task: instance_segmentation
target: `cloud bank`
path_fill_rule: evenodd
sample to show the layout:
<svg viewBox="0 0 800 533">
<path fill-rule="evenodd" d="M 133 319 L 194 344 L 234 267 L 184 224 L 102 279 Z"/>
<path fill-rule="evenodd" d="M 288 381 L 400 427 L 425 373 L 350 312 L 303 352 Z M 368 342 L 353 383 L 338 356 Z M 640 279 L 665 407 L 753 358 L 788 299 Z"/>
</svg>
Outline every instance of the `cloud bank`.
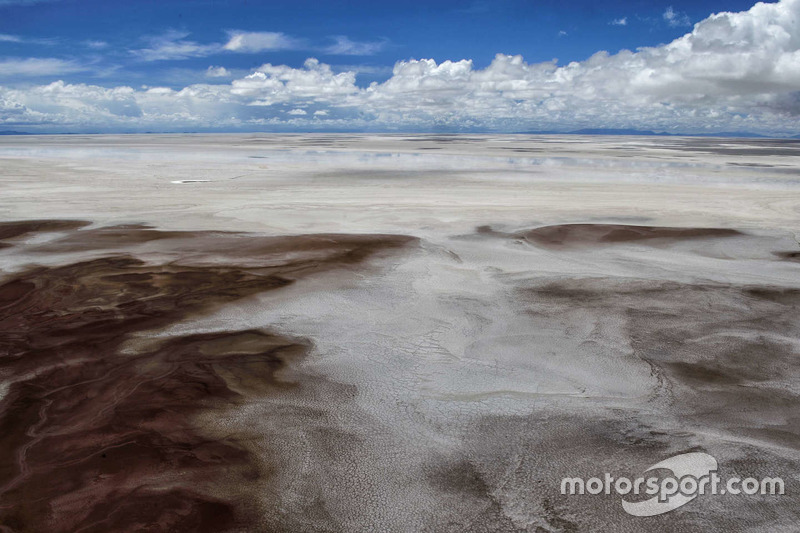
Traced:
<svg viewBox="0 0 800 533">
<path fill-rule="evenodd" d="M 438 130 L 442 129 L 514 131 L 595 128 L 633 128 L 688 132 L 744 130 L 776 134 L 798 133 L 800 107 L 800 0 L 786 0 L 773 4 L 758 3 L 747 12 L 714 14 L 694 26 L 693 31 L 665 45 L 615 53 L 599 52 L 584 61 L 559 66 L 554 62 L 528 64 L 522 57 L 498 54 L 488 67 L 478 70 L 470 60 L 436 62 L 430 59 L 399 61 L 388 80 L 363 87 L 357 85 L 355 69 L 337 73 L 329 66 L 311 58 L 300 68 L 266 64 L 243 77 L 224 84 L 195 84 L 182 89 L 113 87 L 57 82 L 20 89 L 0 86 L 0 128 L 60 131 L 150 130 L 159 131 L 220 129 L 233 130 L 283 129 Z M 281 34 L 232 34 L 226 46 L 255 48 L 281 46 Z M 172 54 L 192 54 L 195 43 L 174 36 L 161 44 L 176 43 Z M 13 68 L 40 68 L 34 63 Z"/>
</svg>

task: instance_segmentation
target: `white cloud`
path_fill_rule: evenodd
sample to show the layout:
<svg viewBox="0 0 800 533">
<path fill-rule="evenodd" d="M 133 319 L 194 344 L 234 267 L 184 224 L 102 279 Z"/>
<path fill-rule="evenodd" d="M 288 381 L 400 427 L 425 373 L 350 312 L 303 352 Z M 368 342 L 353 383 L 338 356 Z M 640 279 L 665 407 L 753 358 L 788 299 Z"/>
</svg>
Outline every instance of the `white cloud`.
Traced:
<svg viewBox="0 0 800 533">
<path fill-rule="evenodd" d="M 675 27 L 684 26 L 691 26 L 691 21 L 688 16 L 684 13 L 674 11 L 673 7 L 669 6 L 664 12 L 662 16 L 665 21 L 671 26 Z"/>
<path fill-rule="evenodd" d="M 365 74 L 375 76 L 390 76 L 394 67 L 387 65 L 350 64 L 337 64 L 335 68 L 338 72 L 345 71 L 351 71 L 357 74 Z"/>
<path fill-rule="evenodd" d="M 84 41 L 84 45 L 90 48 L 98 50 L 103 49 L 108 47 L 108 43 L 104 41 L 96 40 L 86 40 L 88 41 Z"/>
<path fill-rule="evenodd" d="M 148 46 L 144 48 L 130 51 L 133 55 L 144 61 L 177 60 L 200 57 L 205 57 L 226 52 L 249 53 L 298 48 L 302 48 L 302 41 L 278 32 L 252 32 L 232 31 L 228 32 L 229 38 L 227 42 L 204 44 L 185 39 L 190 33 L 175 30 L 171 30 L 163 34 L 147 38 Z"/>
<path fill-rule="evenodd" d="M 297 48 L 301 43 L 297 40 L 279 32 L 253 32 L 231 31 L 229 34 L 229 40 L 223 47 L 225 50 L 237 52 L 257 52 Z"/>
<path fill-rule="evenodd" d="M 89 70 L 88 68 L 75 62 L 54 58 L 6 58 L 0 60 L 0 78 L 8 78 L 16 76 L 27 77 L 35 77 L 56 76 Z"/>
<path fill-rule="evenodd" d="M 627 17 L 623 17 L 621 18 L 612 20 L 610 24 L 613 25 L 622 26 L 626 26 L 627 24 Z"/>
<path fill-rule="evenodd" d="M 356 70 L 334 71 L 330 66 L 310 58 L 302 68 L 266 64 L 247 75 L 223 84 L 194 84 L 179 90 L 164 88 L 133 89 L 128 87 L 109 88 L 60 82 L 18 90 L 0 86 L 0 124 L 9 125 L 55 125 L 62 130 L 100 129 L 181 130 L 196 128 L 263 129 L 333 127 L 385 129 L 476 128 L 505 131 L 593 128 L 632 128 L 687 132 L 748 130 L 766 133 L 797 133 L 800 114 L 800 0 L 786 0 L 772 4 L 758 3 L 747 12 L 714 14 L 696 25 L 692 31 L 668 44 L 612 54 L 602 51 L 583 61 L 560 66 L 553 62 L 529 64 L 520 56 L 499 55 L 486 67 L 478 70 L 470 60 L 436 62 L 430 59 L 398 61 L 388 80 L 365 87 L 356 86 Z M 33 64 L 26 69 L 40 72 L 47 70 Z M 79 67 L 53 63 L 52 69 Z"/>
<path fill-rule="evenodd" d="M 230 71 L 224 67 L 220 66 L 215 67 L 210 65 L 207 70 L 205 75 L 208 77 L 215 78 L 226 77 L 230 77 L 231 75 Z"/>
<path fill-rule="evenodd" d="M 353 41 L 346 36 L 340 35 L 334 37 L 335 43 L 327 47 L 323 50 L 326 54 L 335 55 L 374 55 L 383 49 L 386 45 L 386 41 L 365 42 L 359 42 Z"/>
<path fill-rule="evenodd" d="M 311 48 L 306 41 L 292 37 L 280 32 L 249 32 L 234 30 L 228 32 L 228 40 L 223 43 L 202 44 L 186 39 L 190 33 L 171 30 L 163 34 L 146 38 L 148 46 L 130 51 L 133 55 L 144 61 L 177 60 L 200 57 L 205 57 L 225 52 L 244 53 L 256 53 L 281 50 L 298 50 Z M 369 42 L 352 41 L 347 36 L 336 36 L 334 44 L 317 50 L 326 54 L 337 55 L 374 55 L 385 47 L 387 41 Z M 8 36 L 10 40 L 15 36 Z"/>
<path fill-rule="evenodd" d="M 58 39 L 50 38 L 32 38 L 9 34 L 0 34 L 0 42 L 19 43 L 31 44 L 44 45 L 53 45 L 58 43 Z"/>
<path fill-rule="evenodd" d="M 221 51 L 221 46 L 218 44 L 200 44 L 193 41 L 184 40 L 190 33 L 173 30 L 171 30 L 161 35 L 147 38 L 149 46 L 146 48 L 130 51 L 135 56 L 144 61 L 175 60 L 185 59 L 195 57 L 204 57 Z"/>
<path fill-rule="evenodd" d="M 350 71 L 334 74 L 329 65 L 322 64 L 317 60 L 312 58 L 305 61 L 303 69 L 295 69 L 287 66 L 266 64 L 260 67 L 253 73 L 241 79 L 233 81 L 230 92 L 234 96 L 247 98 L 247 105 L 256 106 L 271 106 L 279 103 L 290 102 L 301 103 L 310 102 L 345 105 L 347 97 L 361 92 L 355 85 L 355 73 Z"/>
</svg>

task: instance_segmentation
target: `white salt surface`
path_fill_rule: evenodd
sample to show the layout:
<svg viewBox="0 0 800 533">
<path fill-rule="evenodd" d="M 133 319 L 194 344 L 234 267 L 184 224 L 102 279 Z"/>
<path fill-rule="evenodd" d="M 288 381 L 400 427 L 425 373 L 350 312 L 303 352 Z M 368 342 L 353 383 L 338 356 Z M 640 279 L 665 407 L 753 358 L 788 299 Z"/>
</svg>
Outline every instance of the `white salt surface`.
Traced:
<svg viewBox="0 0 800 533">
<path fill-rule="evenodd" d="M 646 338 L 640 339 L 632 312 L 684 314 L 689 325 L 717 315 L 743 321 L 729 327 L 736 335 L 776 339 L 800 354 L 796 332 L 750 325 L 761 317 L 728 289 L 753 286 L 800 288 L 800 263 L 779 259 L 774 253 L 800 250 L 800 146 L 763 141 L 668 138 L 511 136 L 226 135 L 138 136 L 0 137 L 0 218 L 77 218 L 100 225 L 143 223 L 170 230 L 226 230 L 282 235 L 305 233 L 399 233 L 421 238 L 419 247 L 379 260 L 369 273 L 336 272 L 227 306 L 224 311 L 156 333 L 164 336 L 215 330 L 265 328 L 313 341 L 312 355 L 287 373 L 286 380 L 319 380 L 314 390 L 252 404 L 207 423 L 220 428 L 252 428 L 259 453 L 280 457 L 281 467 L 264 487 L 264 526 L 287 525 L 297 530 L 326 529 L 306 512 L 321 501 L 337 529 L 372 531 L 560 530 L 570 523 L 583 530 L 602 517 L 618 531 L 637 531 L 641 527 L 609 500 L 562 500 L 552 509 L 561 475 L 592 475 L 603 465 L 633 474 L 673 453 L 699 445 L 723 462 L 762 453 L 765 462 L 796 478 L 800 453 L 750 420 L 747 431 L 721 415 L 699 414 L 694 382 L 675 382 L 648 355 L 647 343 L 669 353 L 681 338 L 664 341 L 645 324 Z M 542 226 L 573 223 L 738 229 L 742 236 L 549 248 L 524 240 L 476 233 L 482 225 L 507 235 Z M 781 528 L 792 522 L 789 500 L 761 509 L 725 499 L 658 523 L 660 529 Z M 568 300 L 537 289 L 575 279 L 590 280 L 592 291 L 606 283 L 639 283 L 645 289 L 707 286 L 707 310 L 679 291 L 668 309 L 661 296 L 579 293 Z M 768 386 L 791 396 L 786 412 L 767 402 L 754 407 L 783 431 L 798 431 L 790 412 L 800 391 L 793 368 Z M 65 260 L 0 252 L 0 268 L 10 272 L 27 263 Z M 467 490 L 440 472 L 468 464 L 481 486 Z M 643 450 L 630 444 L 637 437 L 649 445 Z"/>
</svg>

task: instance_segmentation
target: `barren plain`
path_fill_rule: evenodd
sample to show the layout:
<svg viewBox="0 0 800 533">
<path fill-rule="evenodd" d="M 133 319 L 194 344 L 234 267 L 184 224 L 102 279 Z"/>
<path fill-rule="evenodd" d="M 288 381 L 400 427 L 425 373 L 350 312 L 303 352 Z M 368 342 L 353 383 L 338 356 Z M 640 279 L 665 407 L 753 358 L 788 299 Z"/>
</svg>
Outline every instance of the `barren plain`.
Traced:
<svg viewBox="0 0 800 533">
<path fill-rule="evenodd" d="M 398 531 L 794 531 L 800 517 L 800 140 L 493 135 L 240 135 L 134 135 L 6 136 L 0 144 L 0 531 Z M 725 477 L 780 476 L 786 483 L 785 495 L 706 495 L 663 515 L 637 518 L 624 513 L 618 494 L 562 495 L 561 478 L 611 473 L 634 477 L 665 458 L 694 450 L 713 455 Z"/>
</svg>

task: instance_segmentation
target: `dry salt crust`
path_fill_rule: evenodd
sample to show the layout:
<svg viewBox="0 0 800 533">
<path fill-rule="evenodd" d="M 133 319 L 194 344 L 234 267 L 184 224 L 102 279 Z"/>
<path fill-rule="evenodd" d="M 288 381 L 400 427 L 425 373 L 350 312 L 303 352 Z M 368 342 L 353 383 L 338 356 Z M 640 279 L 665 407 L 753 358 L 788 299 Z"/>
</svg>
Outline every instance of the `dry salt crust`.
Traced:
<svg viewBox="0 0 800 533">
<path fill-rule="evenodd" d="M 318 531 L 611 531 L 665 530 L 791 531 L 800 521 L 800 378 L 797 310 L 800 296 L 800 190 L 800 143 L 788 141 L 715 139 L 558 136 L 244 135 L 25 136 L 0 138 L 0 219 L 13 220 L 39 218 L 91 220 L 95 226 L 145 223 L 163 230 L 223 230 L 275 235 L 315 233 L 403 234 L 420 238 L 419 244 L 393 256 L 376 259 L 369 272 L 324 271 L 304 282 L 235 302 L 207 315 L 147 335 L 167 338 L 198 333 L 263 328 L 314 343 L 310 355 L 282 373 L 285 379 L 309 386 L 202 417 L 210 432 L 249 431 L 251 453 L 274 466 L 248 490 L 260 495 L 259 529 Z M 617 496 L 561 496 L 558 487 L 563 476 L 640 475 L 647 467 L 677 453 L 702 450 L 717 457 L 724 475 L 781 476 L 788 486 L 786 496 L 706 496 L 662 517 L 636 518 L 624 514 Z M 577 224 L 736 229 L 733 235 L 546 244 L 526 236 L 538 227 Z M 0 251 L 0 268 L 9 276 L 30 264 L 58 264 L 87 257 L 88 252 L 36 253 L 35 247 L 60 237 L 54 232 L 19 240 L 24 246 Z M 137 251 L 155 261 L 162 251 L 146 244 Z"/>
</svg>

